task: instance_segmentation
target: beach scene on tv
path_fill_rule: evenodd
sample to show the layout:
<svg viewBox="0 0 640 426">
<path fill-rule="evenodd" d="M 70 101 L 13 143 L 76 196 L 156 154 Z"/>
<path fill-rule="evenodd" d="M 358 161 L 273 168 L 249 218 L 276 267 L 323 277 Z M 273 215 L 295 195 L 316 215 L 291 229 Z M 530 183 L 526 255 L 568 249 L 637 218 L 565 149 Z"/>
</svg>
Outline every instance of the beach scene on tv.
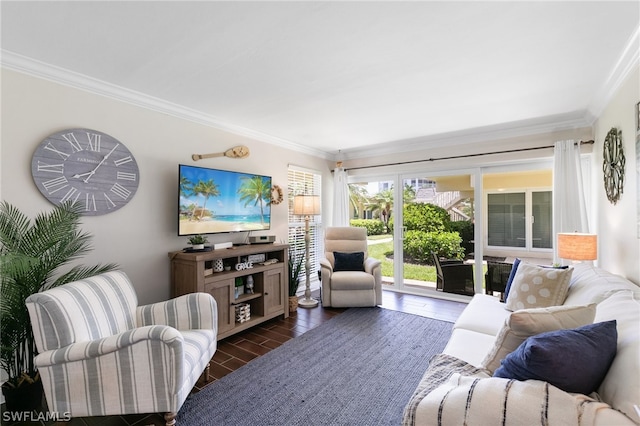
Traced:
<svg viewBox="0 0 640 426">
<path fill-rule="evenodd" d="M 179 213 L 179 224 L 178 235 L 184 235 L 262 230 L 270 229 L 271 191 L 271 177 L 191 166 L 179 165 L 180 190 Z"/>
</svg>

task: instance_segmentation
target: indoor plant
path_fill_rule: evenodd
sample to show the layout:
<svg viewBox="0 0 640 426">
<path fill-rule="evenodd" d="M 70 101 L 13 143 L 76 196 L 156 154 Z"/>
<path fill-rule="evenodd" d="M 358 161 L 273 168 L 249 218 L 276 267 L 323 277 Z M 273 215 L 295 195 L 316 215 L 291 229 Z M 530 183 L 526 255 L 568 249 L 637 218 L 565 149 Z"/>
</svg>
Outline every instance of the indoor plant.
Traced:
<svg viewBox="0 0 640 426">
<path fill-rule="evenodd" d="M 304 258 L 301 255 L 298 259 L 293 252 L 290 252 L 289 257 L 289 291 L 288 289 L 289 297 L 289 313 L 297 311 L 298 302 L 298 298 L 296 294 L 299 286 L 299 275 L 300 275 Z"/>
<path fill-rule="evenodd" d="M 42 388 L 34 363 L 36 349 L 25 299 L 32 294 L 67 283 L 114 269 L 117 265 L 73 266 L 62 272 L 59 268 L 77 259 L 90 249 L 90 235 L 79 230 L 81 206 L 67 203 L 55 207 L 51 212 L 38 214 L 33 222 L 17 208 L 6 202 L 1 202 L 0 207 L 0 279 L 2 298 L 0 302 L 0 365 L 8 375 L 7 381 L 1 386 L 9 411 L 36 409 L 41 400 Z M 35 394 L 24 397 L 30 389 L 35 389 Z M 23 402 L 24 406 L 18 406 L 14 404 Z"/>
<path fill-rule="evenodd" d="M 193 235 L 188 238 L 188 241 L 190 245 L 191 243 L 193 249 L 196 250 L 200 250 L 204 249 L 204 245 L 207 241 L 208 242 L 207 238 L 202 235 L 198 234 L 199 235 Z"/>
</svg>

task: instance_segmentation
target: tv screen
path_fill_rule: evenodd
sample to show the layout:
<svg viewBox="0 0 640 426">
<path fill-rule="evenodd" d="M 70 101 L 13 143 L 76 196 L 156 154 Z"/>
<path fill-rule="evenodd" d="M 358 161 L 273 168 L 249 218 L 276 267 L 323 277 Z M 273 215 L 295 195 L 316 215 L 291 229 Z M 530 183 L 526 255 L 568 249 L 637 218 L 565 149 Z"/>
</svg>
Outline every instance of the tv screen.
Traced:
<svg viewBox="0 0 640 426">
<path fill-rule="evenodd" d="M 197 234 L 206 234 L 264 230 L 270 229 L 271 193 L 272 182 L 271 177 L 252 174 L 185 165 L 179 165 L 179 206 L 178 235 L 183 236 Z"/>
</svg>

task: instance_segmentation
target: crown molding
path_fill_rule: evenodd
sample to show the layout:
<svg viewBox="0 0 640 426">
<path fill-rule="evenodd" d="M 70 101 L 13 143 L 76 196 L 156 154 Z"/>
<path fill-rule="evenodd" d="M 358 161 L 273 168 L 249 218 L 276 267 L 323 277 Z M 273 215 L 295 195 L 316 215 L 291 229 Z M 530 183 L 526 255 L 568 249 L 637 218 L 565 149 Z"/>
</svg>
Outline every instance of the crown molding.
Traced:
<svg viewBox="0 0 640 426">
<path fill-rule="evenodd" d="M 367 147 L 340 151 L 344 160 L 352 160 L 426 149 L 445 146 L 450 147 L 475 143 L 555 132 L 586 127 L 590 127 L 589 117 L 586 111 L 576 111 L 574 112 L 521 121 L 468 129 L 453 132 L 415 138 L 387 143 L 372 145 Z"/>
<path fill-rule="evenodd" d="M 633 33 L 628 40 L 624 48 L 620 57 L 610 72 L 607 78 L 600 89 L 592 99 L 587 111 L 589 115 L 590 125 L 594 123 L 620 87 L 636 66 L 640 65 L 640 25 L 638 25 Z"/>
<path fill-rule="evenodd" d="M 334 159 L 330 153 L 301 145 L 295 142 L 273 136 L 224 121 L 214 116 L 139 92 L 125 88 L 66 69 L 49 64 L 3 49 L 0 52 L 0 65 L 4 68 L 98 95 L 193 122 L 288 149 L 326 159 Z"/>
</svg>

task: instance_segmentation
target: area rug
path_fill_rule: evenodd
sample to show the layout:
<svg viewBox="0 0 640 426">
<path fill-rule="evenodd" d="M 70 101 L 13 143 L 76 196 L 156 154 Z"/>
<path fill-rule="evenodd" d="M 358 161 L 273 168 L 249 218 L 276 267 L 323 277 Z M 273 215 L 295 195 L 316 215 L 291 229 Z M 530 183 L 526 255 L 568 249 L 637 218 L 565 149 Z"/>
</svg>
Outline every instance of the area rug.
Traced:
<svg viewBox="0 0 640 426">
<path fill-rule="evenodd" d="M 177 417 L 178 425 L 401 425 L 403 410 L 428 366 L 429 358 L 441 352 L 450 336 L 453 324 L 447 322 L 380 308 L 352 308 L 260 357 L 206 387 L 186 400 Z"/>
</svg>

